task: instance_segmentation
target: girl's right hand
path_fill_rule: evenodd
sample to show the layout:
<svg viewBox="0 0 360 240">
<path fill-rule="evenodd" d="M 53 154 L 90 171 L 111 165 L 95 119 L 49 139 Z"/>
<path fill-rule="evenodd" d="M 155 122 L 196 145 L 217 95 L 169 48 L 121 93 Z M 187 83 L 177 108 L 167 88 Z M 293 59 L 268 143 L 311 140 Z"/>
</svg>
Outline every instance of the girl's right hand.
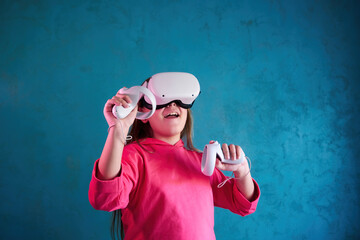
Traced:
<svg viewBox="0 0 360 240">
<path fill-rule="evenodd" d="M 134 108 L 130 113 L 130 114 L 123 119 L 118 119 L 114 116 L 112 112 L 112 108 L 116 105 L 117 106 L 122 106 L 126 108 L 130 106 L 128 104 L 132 102 L 129 96 L 125 95 L 123 95 L 118 92 L 117 94 L 107 101 L 105 105 L 103 110 L 105 118 L 109 126 L 109 128 L 116 126 L 116 127 L 125 128 L 126 132 L 126 134 L 128 130 L 133 123 L 135 119 L 137 111 L 137 107 Z"/>
</svg>

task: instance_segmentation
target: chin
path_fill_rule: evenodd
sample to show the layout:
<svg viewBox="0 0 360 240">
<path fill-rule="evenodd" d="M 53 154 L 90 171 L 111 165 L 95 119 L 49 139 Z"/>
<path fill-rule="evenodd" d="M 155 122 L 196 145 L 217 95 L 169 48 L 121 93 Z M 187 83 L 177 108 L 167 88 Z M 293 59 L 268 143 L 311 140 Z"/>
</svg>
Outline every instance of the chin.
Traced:
<svg viewBox="0 0 360 240">
<path fill-rule="evenodd" d="M 170 137 L 178 135 L 182 134 L 181 133 L 181 131 L 175 130 L 171 130 L 166 132 L 167 134 L 165 135 L 168 135 Z"/>
</svg>

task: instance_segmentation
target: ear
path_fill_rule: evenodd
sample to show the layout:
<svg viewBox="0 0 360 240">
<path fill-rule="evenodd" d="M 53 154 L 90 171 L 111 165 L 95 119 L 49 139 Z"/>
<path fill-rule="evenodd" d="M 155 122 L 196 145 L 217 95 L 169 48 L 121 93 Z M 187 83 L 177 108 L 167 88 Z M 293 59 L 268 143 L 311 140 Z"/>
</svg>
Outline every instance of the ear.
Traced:
<svg viewBox="0 0 360 240">
<path fill-rule="evenodd" d="M 146 112 L 150 111 L 150 110 L 144 107 L 140 107 L 139 105 L 138 110 L 138 112 Z M 150 120 L 146 119 L 142 119 L 144 120 L 140 120 L 145 124 Z"/>
</svg>

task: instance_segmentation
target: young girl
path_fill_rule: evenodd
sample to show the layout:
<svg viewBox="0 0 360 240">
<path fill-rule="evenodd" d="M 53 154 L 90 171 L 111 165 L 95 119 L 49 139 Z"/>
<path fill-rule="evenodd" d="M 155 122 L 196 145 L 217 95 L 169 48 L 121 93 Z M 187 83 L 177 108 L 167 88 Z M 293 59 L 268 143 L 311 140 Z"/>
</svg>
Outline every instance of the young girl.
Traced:
<svg viewBox="0 0 360 240">
<path fill-rule="evenodd" d="M 157 110 L 149 119 L 143 120 L 135 119 L 138 110 L 136 107 L 125 119 L 118 119 L 113 116 L 112 109 L 113 105 L 127 107 L 131 100 L 128 96 L 118 94 L 105 103 L 104 114 L 109 126 L 109 133 L 101 157 L 95 163 L 89 190 L 89 200 L 94 209 L 115 212 L 114 216 L 121 216 L 125 239 L 177 239 L 181 240 L 190 239 L 215 239 L 214 228 L 214 206 L 225 208 L 237 214 L 244 216 L 254 212 L 261 192 L 256 182 L 252 179 L 247 161 L 236 165 L 224 164 L 217 160 L 216 168 L 212 176 L 205 176 L 201 171 L 201 163 L 202 153 L 196 150 L 192 143 L 192 117 L 190 109 L 191 105 L 187 105 L 180 99 L 173 98 L 171 102 L 157 106 Z M 222 149 L 226 159 L 238 159 L 242 151 L 239 146 L 223 144 Z M 179 84 L 179 76 L 189 77 L 180 73 L 169 73 L 165 75 L 172 84 Z M 220 189 L 218 185 L 228 179 L 220 170 L 232 171 L 235 177 L 227 181 Z M 127 145 L 125 138 L 130 129 L 131 142 Z M 160 75 L 157 74 L 147 80 L 148 85 Z M 147 111 L 143 104 L 139 104 L 139 111 Z M 182 139 L 186 140 L 187 146 L 185 147 Z"/>
</svg>

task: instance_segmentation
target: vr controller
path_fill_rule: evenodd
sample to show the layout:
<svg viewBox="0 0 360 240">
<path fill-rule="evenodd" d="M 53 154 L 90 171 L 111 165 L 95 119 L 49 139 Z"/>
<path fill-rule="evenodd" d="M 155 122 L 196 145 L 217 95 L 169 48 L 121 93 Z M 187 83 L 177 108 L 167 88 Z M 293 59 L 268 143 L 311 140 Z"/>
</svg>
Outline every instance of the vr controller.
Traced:
<svg viewBox="0 0 360 240">
<path fill-rule="evenodd" d="M 118 118 L 122 119 L 129 115 L 129 114 L 137 105 L 139 100 L 145 95 L 150 101 L 152 105 L 152 110 L 148 112 L 138 112 L 136 116 L 137 119 L 146 119 L 151 117 L 155 111 L 156 109 L 156 102 L 155 98 L 153 94 L 150 90 L 145 87 L 141 86 L 133 86 L 135 87 L 127 88 L 123 88 L 119 90 L 119 93 L 122 94 L 129 96 L 131 100 L 131 102 L 127 108 L 125 108 L 122 106 L 114 106 L 112 110 L 113 115 Z"/>
<path fill-rule="evenodd" d="M 241 155 L 239 159 L 235 160 L 225 159 L 223 152 L 219 143 L 216 140 L 216 142 L 209 144 L 205 145 L 205 147 L 203 153 L 201 164 L 201 170 L 206 176 L 210 176 L 213 174 L 215 167 L 216 159 L 219 158 L 222 163 L 233 164 L 238 164 L 242 163 L 245 159 L 245 155 L 243 151 L 242 150 Z"/>
</svg>

